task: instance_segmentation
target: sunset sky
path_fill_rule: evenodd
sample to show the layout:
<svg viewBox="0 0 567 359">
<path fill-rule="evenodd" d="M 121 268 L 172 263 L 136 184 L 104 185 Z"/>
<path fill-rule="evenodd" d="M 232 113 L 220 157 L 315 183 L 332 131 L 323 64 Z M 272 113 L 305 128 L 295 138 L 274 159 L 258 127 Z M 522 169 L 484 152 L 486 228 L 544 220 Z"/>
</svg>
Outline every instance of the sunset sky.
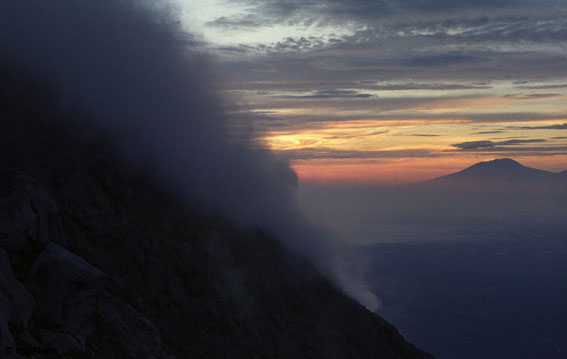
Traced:
<svg viewBox="0 0 567 359">
<path fill-rule="evenodd" d="M 228 111 L 233 119 L 235 134 L 249 134 L 289 161 L 302 182 L 403 183 L 431 178 L 457 171 L 480 161 L 503 157 L 513 158 L 525 165 L 556 172 L 567 169 L 567 3 L 563 0 L 443 0 L 421 1 L 362 0 L 294 1 L 266 0 L 180 0 L 183 24 L 217 60 L 220 71 L 218 80 L 230 101 Z"/>
</svg>

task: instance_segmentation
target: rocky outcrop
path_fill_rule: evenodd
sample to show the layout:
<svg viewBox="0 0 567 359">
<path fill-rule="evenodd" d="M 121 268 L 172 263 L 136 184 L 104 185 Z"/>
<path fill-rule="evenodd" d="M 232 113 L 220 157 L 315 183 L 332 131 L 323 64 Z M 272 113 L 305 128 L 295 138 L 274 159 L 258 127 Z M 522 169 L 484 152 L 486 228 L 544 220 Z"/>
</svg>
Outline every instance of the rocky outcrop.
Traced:
<svg viewBox="0 0 567 359">
<path fill-rule="evenodd" d="M 13 276 L 7 253 L 0 247 L 0 346 L 1 352 L 0 356 L 5 354 L 5 347 L 14 347 L 15 343 L 9 328 L 9 324 L 13 324 L 25 329 L 28 327 L 34 306 L 34 299 L 24 285 Z"/>
<path fill-rule="evenodd" d="M 102 326 L 127 350 L 130 357 L 144 357 L 143 353 L 162 353 L 156 357 L 166 357 L 156 326 L 133 308 L 107 293 L 105 274 L 82 258 L 54 242 L 67 243 L 57 203 L 33 178 L 13 169 L 0 169 L 0 357 L 10 358 L 35 355 L 41 357 L 73 355 L 80 352 L 87 353 L 87 339 Z M 13 275 L 12 267 L 18 268 L 21 281 Z"/>
<path fill-rule="evenodd" d="M 95 328 L 91 319 L 96 311 L 98 298 L 102 294 L 104 274 L 81 258 L 62 247 L 52 243 L 49 243 L 35 260 L 28 274 L 26 284 L 30 291 L 37 300 L 35 315 L 38 320 L 49 323 L 51 330 L 42 329 L 41 334 L 42 339 L 49 347 L 58 348 L 65 351 L 73 349 L 86 350 L 85 341 Z"/>
<path fill-rule="evenodd" d="M 16 170 L 4 168 L 0 170 L 0 221 L 0 246 L 9 250 L 21 251 L 29 240 L 44 244 L 53 236 L 54 242 L 62 238 L 54 238 L 61 235 L 61 226 L 53 220 L 57 212 L 55 203 L 39 186 L 32 178 Z"/>
</svg>

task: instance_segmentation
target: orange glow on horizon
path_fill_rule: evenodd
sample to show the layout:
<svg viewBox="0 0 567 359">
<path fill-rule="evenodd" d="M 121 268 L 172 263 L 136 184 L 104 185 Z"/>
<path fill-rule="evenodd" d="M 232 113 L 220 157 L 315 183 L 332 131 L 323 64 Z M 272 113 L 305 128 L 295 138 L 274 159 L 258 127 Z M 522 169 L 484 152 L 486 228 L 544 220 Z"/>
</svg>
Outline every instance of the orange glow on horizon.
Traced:
<svg viewBox="0 0 567 359">
<path fill-rule="evenodd" d="M 495 84 L 490 90 L 464 96 L 450 96 L 441 94 L 412 101 L 411 95 L 406 103 L 400 102 L 400 108 L 377 100 L 381 97 L 370 98 L 366 101 L 293 101 L 276 97 L 265 110 L 277 111 L 281 125 L 266 128 L 256 137 L 261 144 L 290 161 L 301 183 L 402 184 L 426 180 L 460 171 L 478 162 L 506 157 L 511 158 L 526 166 L 558 173 L 567 169 L 567 138 L 564 131 L 567 90 L 558 90 L 553 93 L 518 90 L 513 83 Z M 268 95 L 265 100 L 270 103 Z"/>
<path fill-rule="evenodd" d="M 461 170 L 472 163 L 458 159 L 436 158 L 434 159 L 416 159 L 381 161 L 372 161 L 362 162 L 358 160 L 347 160 L 343 159 L 339 161 L 313 160 L 303 161 L 292 164 L 292 168 L 296 171 L 301 183 L 313 183 L 330 184 L 334 183 L 371 185 L 376 184 L 403 184 L 427 180 Z"/>
<path fill-rule="evenodd" d="M 415 158 L 384 160 L 371 160 L 365 161 L 344 159 L 340 160 L 311 160 L 295 161 L 291 166 L 298 176 L 301 184 L 344 184 L 367 185 L 391 185 L 412 183 L 431 179 L 460 171 L 478 162 L 487 161 L 498 158 L 503 156 L 482 157 L 476 156 L 460 157 Z M 544 157 L 514 157 L 513 159 L 526 166 L 553 172 L 567 171 L 567 155 L 564 156 Z"/>
<path fill-rule="evenodd" d="M 484 97 L 480 98 L 454 99 L 435 102 L 433 101 L 429 103 L 418 105 L 413 110 L 424 111 L 443 112 L 447 111 L 464 110 L 468 111 L 482 109 L 480 110 L 493 109 L 500 109 L 508 106 L 514 102 L 512 98 L 493 97 L 491 98 Z"/>
</svg>

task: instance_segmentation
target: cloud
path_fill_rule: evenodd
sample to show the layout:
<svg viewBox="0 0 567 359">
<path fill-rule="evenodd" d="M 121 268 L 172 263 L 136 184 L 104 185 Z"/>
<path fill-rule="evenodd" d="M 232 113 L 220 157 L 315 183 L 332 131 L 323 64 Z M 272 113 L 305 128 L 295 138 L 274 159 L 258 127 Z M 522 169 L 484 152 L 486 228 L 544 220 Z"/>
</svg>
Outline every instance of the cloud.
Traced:
<svg viewBox="0 0 567 359">
<path fill-rule="evenodd" d="M 417 112 L 415 109 L 447 100 L 460 98 L 440 97 L 401 97 L 389 98 L 376 96 L 355 101 L 344 101 L 340 99 L 328 99 L 325 104 L 325 111 L 312 113 L 308 111 L 319 99 L 283 102 L 290 99 L 278 97 L 279 101 L 268 98 L 256 106 L 265 113 L 272 111 L 271 116 L 281 120 L 285 119 L 290 124 L 307 126 L 311 123 L 330 122 L 340 122 L 357 121 L 363 119 L 377 122 L 408 122 L 415 121 L 433 123 L 437 122 L 470 123 L 492 123 L 523 122 L 563 120 L 566 115 L 559 113 L 513 112 L 496 112 L 466 113 L 456 108 L 455 111 L 431 112 L 421 111 Z M 298 110 L 291 113 L 278 113 L 277 111 L 283 108 Z"/>
<path fill-rule="evenodd" d="M 276 90 L 292 92 L 309 91 L 319 90 L 322 91 L 331 91 L 335 89 L 356 89 L 360 91 L 368 90 L 379 91 L 401 91 L 424 90 L 442 91 L 465 90 L 482 90 L 493 88 L 489 83 L 472 83 L 468 84 L 444 83 L 391 83 L 363 80 L 354 80 L 350 81 L 340 80 L 305 79 L 302 81 L 287 81 L 283 79 L 276 81 L 270 81 L 267 79 L 264 81 L 251 81 L 243 83 L 241 80 L 234 84 L 236 90 L 253 90 L 257 91 Z M 218 50 L 234 53 L 243 53 L 252 50 L 247 46 L 232 46 L 230 47 L 222 47 Z M 256 68 L 248 71 L 262 72 L 273 75 L 277 73 L 276 69 L 268 70 L 263 70 Z"/>
<path fill-rule="evenodd" d="M 314 1 L 307 0 L 285 1 L 262 0 L 258 1 L 241 1 L 247 10 L 233 19 L 231 25 L 252 31 L 251 26 L 257 26 L 254 31 L 281 26 L 282 40 L 273 40 L 255 47 L 256 63 L 270 64 L 280 72 L 277 76 L 266 74 L 264 84 L 277 77 L 290 79 L 300 72 L 303 81 L 340 80 L 355 82 L 370 79 L 419 81 L 426 80 L 453 82 L 464 80 L 527 79 L 541 81 L 564 78 L 564 40 L 567 35 L 567 9 L 555 0 L 532 2 L 523 0 L 489 1 L 436 1 L 431 2 L 413 1 L 396 2 L 387 0 L 379 1 L 346 1 L 342 0 Z M 290 37 L 285 30 L 286 26 L 293 30 L 300 29 L 306 35 Z M 219 26 L 227 26 L 227 19 L 223 17 L 217 19 Z M 292 58 L 285 56 L 290 51 L 296 52 Z M 329 35 L 321 36 L 323 28 Z M 336 36 L 329 36 L 334 30 Z"/>
<path fill-rule="evenodd" d="M 324 159 L 334 159 L 338 160 L 343 159 L 362 159 L 395 158 L 428 158 L 441 156 L 439 154 L 427 149 L 390 150 L 369 150 L 365 151 L 361 150 L 342 150 L 330 148 L 318 147 L 316 148 L 310 148 L 278 151 L 276 156 L 288 160 L 301 160 Z"/>
<path fill-rule="evenodd" d="M 565 124 L 548 125 L 544 126 L 525 126 L 521 127 L 515 126 L 511 126 L 507 127 L 508 129 L 521 130 L 567 130 L 567 123 L 563 123 Z"/>
<path fill-rule="evenodd" d="M 457 65 L 461 64 L 478 63 L 484 61 L 482 57 L 475 55 L 470 55 L 462 53 L 444 53 L 446 54 L 422 55 L 401 59 L 398 62 L 404 66 L 411 67 L 421 67 L 444 66 Z"/>
<path fill-rule="evenodd" d="M 558 97 L 562 96 L 561 94 L 549 93 L 538 93 L 536 94 L 519 94 L 507 95 L 503 96 L 506 98 L 525 99 L 534 99 Z"/>
<path fill-rule="evenodd" d="M 494 134 L 501 133 L 504 131 L 498 130 L 494 130 L 490 131 L 484 131 L 472 133 L 475 134 Z"/>
<path fill-rule="evenodd" d="M 255 49 L 249 46 L 239 45 L 241 46 L 226 46 L 218 47 L 217 50 L 225 53 L 238 54 L 244 54 L 254 50 Z"/>
<path fill-rule="evenodd" d="M 521 89 L 538 90 L 543 89 L 560 89 L 567 88 L 567 84 L 563 84 L 559 85 L 520 85 L 516 86 L 516 88 Z"/>
<path fill-rule="evenodd" d="M 505 11 L 520 15 L 532 14 L 541 16 L 549 14 L 556 10 L 561 11 L 563 7 L 559 0 L 545 0 L 535 3 L 523 0 L 484 0 L 480 1 L 464 0 L 457 1 L 443 0 L 424 1 L 414 0 L 399 2 L 387 0 L 336 0 L 318 1 L 304 0 L 288 1 L 266 0 L 241 0 L 240 2 L 252 11 L 268 19 L 274 19 L 281 23 L 300 18 L 305 24 L 315 18 L 319 21 L 328 22 L 344 22 L 356 20 L 361 22 L 370 23 L 374 20 L 386 20 L 392 17 L 395 21 L 415 19 L 415 14 L 419 14 L 427 18 L 443 17 L 458 18 L 460 14 L 466 19 L 472 10 L 477 14 L 487 17 L 493 14 L 499 14 Z"/>
<path fill-rule="evenodd" d="M 339 0 L 315 1 L 308 0 L 286 1 L 264 0 L 238 0 L 246 9 L 242 13 L 230 17 L 222 16 L 208 24 L 219 28 L 244 29 L 267 27 L 277 25 L 292 25 L 315 29 L 327 26 L 343 27 L 347 25 L 358 29 L 357 40 L 366 40 L 359 35 L 375 33 L 379 38 L 390 37 L 419 37 L 423 39 L 442 39 L 446 41 L 474 42 L 485 43 L 495 41 L 550 41 L 561 42 L 565 37 L 565 7 L 557 0 L 545 0 L 536 3 L 522 0 L 480 1 L 456 1 L 440 0 L 423 2 L 418 0 L 398 2 L 386 0 L 355 0 L 351 1 Z"/>
<path fill-rule="evenodd" d="M 232 16 L 230 17 L 222 16 L 214 20 L 207 23 L 207 26 L 214 27 L 219 27 L 228 30 L 243 29 L 247 29 L 254 28 L 267 25 L 266 19 L 259 17 L 255 14 L 245 14 L 247 15 Z"/>
<path fill-rule="evenodd" d="M 180 188 L 203 207 L 228 213 L 240 222 L 257 223 L 274 221 L 252 207 L 263 208 L 266 212 L 277 213 L 280 208 L 291 208 L 290 197 L 297 179 L 286 163 L 276 161 L 269 152 L 253 150 L 248 143 L 230 141 L 231 135 L 227 130 L 227 121 L 216 89 L 214 69 L 208 65 L 210 58 L 197 50 L 198 44 L 191 35 L 182 32 L 173 14 L 174 9 L 163 6 L 153 6 L 137 1 L 78 2 L 63 0 L 55 4 L 32 0 L 24 2 L 12 2 L 0 15 L 0 22 L 5 30 L 0 35 L 4 61 L 11 62 L 49 78 L 61 93 L 66 103 L 79 103 L 91 116 L 97 125 L 112 133 L 126 155 L 142 162 L 150 159 L 158 169 L 162 180 L 175 188 Z M 272 204 L 273 195 L 281 191 L 280 205 Z M 30 12 L 34 12 L 34 21 L 29 20 Z M 245 205 L 256 201 L 256 206 Z"/>
<path fill-rule="evenodd" d="M 268 227 L 277 227 L 279 218 L 294 212 L 293 193 L 298 178 L 286 163 L 278 160 L 268 151 L 254 147 L 243 135 L 238 142 L 228 130 L 228 122 L 217 89 L 217 79 L 209 57 L 196 49 L 198 44 L 192 36 L 181 31 L 171 8 L 154 6 L 138 1 L 77 2 L 64 0 L 53 3 L 32 0 L 24 2 L 11 2 L 0 11 L 2 60 L 48 78 L 60 93 L 64 104 L 77 104 L 88 113 L 94 125 L 110 133 L 125 155 L 137 162 L 153 164 L 161 181 L 185 194 L 193 204 L 206 211 L 219 211 L 245 226 L 262 224 Z"/>
<path fill-rule="evenodd" d="M 331 277 L 351 279 L 349 293 L 372 309 L 374 299 L 348 268 L 334 264 L 341 255 L 342 241 L 330 232 L 312 227 L 301 215 L 296 206 L 295 197 L 296 176 L 287 163 L 253 141 L 253 133 L 239 133 L 237 137 L 231 132 L 232 118 L 226 114 L 220 89 L 223 79 L 216 70 L 212 57 L 199 51 L 201 44 L 193 36 L 182 31 L 177 9 L 163 2 L 131 0 L 86 1 L 62 0 L 51 2 L 41 0 L 9 1 L 3 3 L 0 13 L 0 62 L 46 79 L 59 93 L 62 109 L 79 107 L 86 115 L 77 117 L 76 121 L 87 121 L 89 126 L 98 127 L 110 135 L 125 156 L 135 163 L 155 168 L 158 179 L 172 191 L 176 191 L 194 207 L 206 213 L 220 213 L 240 227 L 257 228 L 276 234 L 285 244 L 306 251 Z"/>
<path fill-rule="evenodd" d="M 494 142 L 486 140 L 487 141 L 470 141 L 461 143 L 453 144 L 450 146 L 456 147 L 460 149 L 467 150 L 483 148 L 488 148 L 496 146 Z"/>
<path fill-rule="evenodd" d="M 265 48 L 266 50 L 273 51 L 287 51 L 291 50 L 295 51 L 302 50 L 311 49 L 323 46 L 326 43 L 320 38 L 312 36 L 308 38 L 304 37 L 295 38 L 291 37 L 287 37 L 283 40 L 279 41 L 275 44 Z"/>
<path fill-rule="evenodd" d="M 398 134 L 394 134 L 394 136 L 412 137 L 440 137 L 444 135 L 434 134 L 414 134 L 396 133 Z"/>
<path fill-rule="evenodd" d="M 318 90 L 308 95 L 298 95 L 280 96 L 284 98 L 297 99 L 325 99 L 346 98 L 350 99 L 359 98 L 369 98 L 375 96 L 371 94 L 361 93 L 357 91 L 353 90 L 340 90 Z"/>
<path fill-rule="evenodd" d="M 471 84 L 469 85 L 462 84 L 444 83 L 435 83 L 431 84 L 427 83 L 406 83 L 404 84 L 374 85 L 368 85 L 364 86 L 364 84 L 359 85 L 359 87 L 370 89 L 388 91 L 397 91 L 420 90 L 450 91 L 453 90 L 468 90 L 489 89 L 492 87 L 486 84 L 480 85 Z"/>
<path fill-rule="evenodd" d="M 522 140 L 514 139 L 510 140 L 494 142 L 489 140 L 477 141 L 471 141 L 454 144 L 450 145 L 463 150 L 471 151 L 469 150 L 488 149 L 492 149 L 498 147 L 499 150 L 502 150 L 502 147 L 518 145 L 532 143 L 542 143 L 547 142 L 547 140 L 541 139 L 530 139 Z"/>
</svg>

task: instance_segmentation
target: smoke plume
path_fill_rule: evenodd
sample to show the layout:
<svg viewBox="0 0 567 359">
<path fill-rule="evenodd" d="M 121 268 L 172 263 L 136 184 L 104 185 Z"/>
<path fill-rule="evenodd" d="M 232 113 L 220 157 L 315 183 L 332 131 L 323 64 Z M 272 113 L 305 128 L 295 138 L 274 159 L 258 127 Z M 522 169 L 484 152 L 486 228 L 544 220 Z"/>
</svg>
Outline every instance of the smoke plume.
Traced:
<svg viewBox="0 0 567 359">
<path fill-rule="evenodd" d="M 199 43 L 189 34 L 183 32 L 174 7 L 161 1 L 109 0 L 94 1 L 78 0 L 5 0 L 0 11 L 0 61 L 27 69 L 48 80 L 59 93 L 63 106 L 78 106 L 87 112 L 95 125 L 110 133 L 125 155 L 140 163 L 148 163 L 156 169 L 159 177 L 166 185 L 181 191 L 202 209 L 219 212 L 245 227 L 258 226 L 274 233 L 291 246 L 302 249 L 324 262 L 323 267 L 334 268 L 335 276 L 349 283 L 347 291 L 355 296 L 364 286 L 334 267 L 339 260 L 336 249 L 339 242 L 312 228 L 297 213 L 294 194 L 298 178 L 286 163 L 275 159 L 269 151 L 253 146 L 250 141 L 237 141 L 230 133 L 218 90 L 223 80 L 215 71 L 210 57 L 198 50 Z M 363 303 L 372 308 L 375 299 L 370 293 L 364 293 Z"/>
</svg>

